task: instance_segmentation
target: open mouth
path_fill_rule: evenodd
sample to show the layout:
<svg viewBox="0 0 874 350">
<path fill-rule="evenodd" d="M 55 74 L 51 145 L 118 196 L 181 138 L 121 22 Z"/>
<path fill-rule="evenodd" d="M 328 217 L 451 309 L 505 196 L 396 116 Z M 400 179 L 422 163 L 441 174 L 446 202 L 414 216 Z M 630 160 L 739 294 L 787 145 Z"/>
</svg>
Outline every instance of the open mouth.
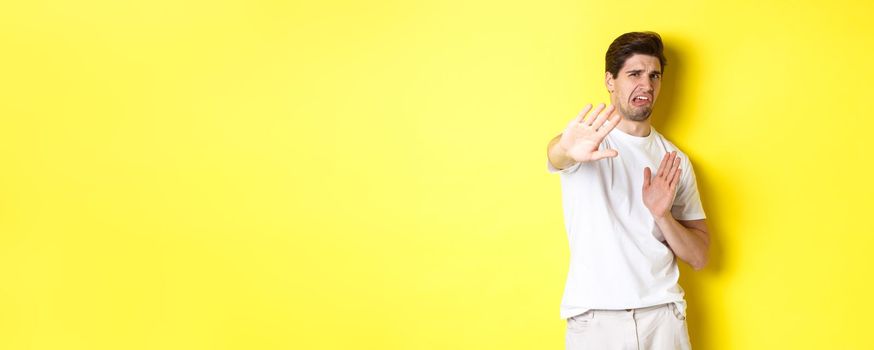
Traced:
<svg viewBox="0 0 874 350">
<path fill-rule="evenodd" d="M 641 96 L 636 96 L 631 99 L 631 104 L 638 107 L 640 106 L 644 106 L 651 105 L 652 101 L 651 97 L 644 95 L 639 95 Z"/>
</svg>

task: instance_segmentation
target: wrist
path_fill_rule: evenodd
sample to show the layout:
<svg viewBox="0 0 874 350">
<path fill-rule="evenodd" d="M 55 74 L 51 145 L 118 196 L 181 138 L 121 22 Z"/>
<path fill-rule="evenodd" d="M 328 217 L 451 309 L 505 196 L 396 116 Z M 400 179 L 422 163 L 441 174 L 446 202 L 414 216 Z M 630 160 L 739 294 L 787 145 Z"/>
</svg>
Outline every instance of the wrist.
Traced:
<svg viewBox="0 0 874 350">
<path fill-rule="evenodd" d="M 668 223 L 674 219 L 670 211 L 665 211 L 664 213 L 660 214 L 652 214 L 655 221 L 658 225 L 664 224 Z"/>
<path fill-rule="evenodd" d="M 565 144 L 567 142 L 564 138 L 566 134 L 562 133 L 559 139 L 557 143 L 556 141 L 556 147 L 557 145 L 559 151 L 564 155 L 567 153 L 568 149 Z"/>
<path fill-rule="evenodd" d="M 568 161 L 573 161 L 569 151 L 569 147 L 565 147 L 567 146 L 561 141 L 560 141 L 556 143 L 557 150 L 560 156 L 564 159 Z"/>
</svg>

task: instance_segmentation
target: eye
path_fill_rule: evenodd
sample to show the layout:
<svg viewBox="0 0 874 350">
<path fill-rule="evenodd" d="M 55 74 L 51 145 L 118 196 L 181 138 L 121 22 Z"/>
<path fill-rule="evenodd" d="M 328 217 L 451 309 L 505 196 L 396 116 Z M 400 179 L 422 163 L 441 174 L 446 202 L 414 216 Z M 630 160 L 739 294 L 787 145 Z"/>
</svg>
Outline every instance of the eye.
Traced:
<svg viewBox="0 0 874 350">
<path fill-rule="evenodd" d="M 661 76 L 662 75 L 656 74 L 654 74 L 650 77 L 655 80 L 659 80 Z"/>
</svg>

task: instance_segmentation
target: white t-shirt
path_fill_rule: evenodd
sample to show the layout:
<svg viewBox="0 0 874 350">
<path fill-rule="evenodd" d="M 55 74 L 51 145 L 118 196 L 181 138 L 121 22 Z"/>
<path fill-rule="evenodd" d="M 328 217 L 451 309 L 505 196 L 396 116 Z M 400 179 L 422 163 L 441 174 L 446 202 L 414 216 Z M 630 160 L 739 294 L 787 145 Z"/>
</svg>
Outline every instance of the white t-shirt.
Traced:
<svg viewBox="0 0 874 350">
<path fill-rule="evenodd" d="M 561 306 L 561 318 L 565 319 L 592 309 L 618 310 L 644 307 L 673 302 L 685 315 L 684 291 L 678 283 L 679 271 L 676 258 L 642 199 L 644 168 L 648 166 L 655 175 L 665 152 L 676 151 L 681 158 L 681 175 L 671 212 L 676 220 L 696 220 L 705 218 L 696 183 L 695 175 L 688 157 L 653 128 L 647 137 L 632 136 L 616 128 L 611 131 L 600 145 L 600 149 L 617 149 L 619 156 L 591 162 L 577 163 L 562 170 L 556 170 L 547 159 L 547 168 L 550 173 L 560 172 L 564 215 L 570 250 L 570 264 Z"/>
</svg>

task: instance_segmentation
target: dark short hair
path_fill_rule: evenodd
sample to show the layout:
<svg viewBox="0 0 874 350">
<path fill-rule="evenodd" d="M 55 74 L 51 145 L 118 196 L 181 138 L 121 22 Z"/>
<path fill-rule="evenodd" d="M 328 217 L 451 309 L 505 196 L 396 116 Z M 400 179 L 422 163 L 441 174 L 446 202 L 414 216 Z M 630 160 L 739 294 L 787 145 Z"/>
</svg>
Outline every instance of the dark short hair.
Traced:
<svg viewBox="0 0 874 350">
<path fill-rule="evenodd" d="M 648 32 L 630 32 L 621 35 L 614 40 L 609 47 L 606 53 L 606 67 L 605 71 L 610 72 L 615 79 L 627 59 L 635 54 L 643 54 L 653 56 L 659 58 L 662 74 L 667 63 L 663 51 L 663 44 L 661 38 L 658 33 L 646 31 Z"/>
</svg>

